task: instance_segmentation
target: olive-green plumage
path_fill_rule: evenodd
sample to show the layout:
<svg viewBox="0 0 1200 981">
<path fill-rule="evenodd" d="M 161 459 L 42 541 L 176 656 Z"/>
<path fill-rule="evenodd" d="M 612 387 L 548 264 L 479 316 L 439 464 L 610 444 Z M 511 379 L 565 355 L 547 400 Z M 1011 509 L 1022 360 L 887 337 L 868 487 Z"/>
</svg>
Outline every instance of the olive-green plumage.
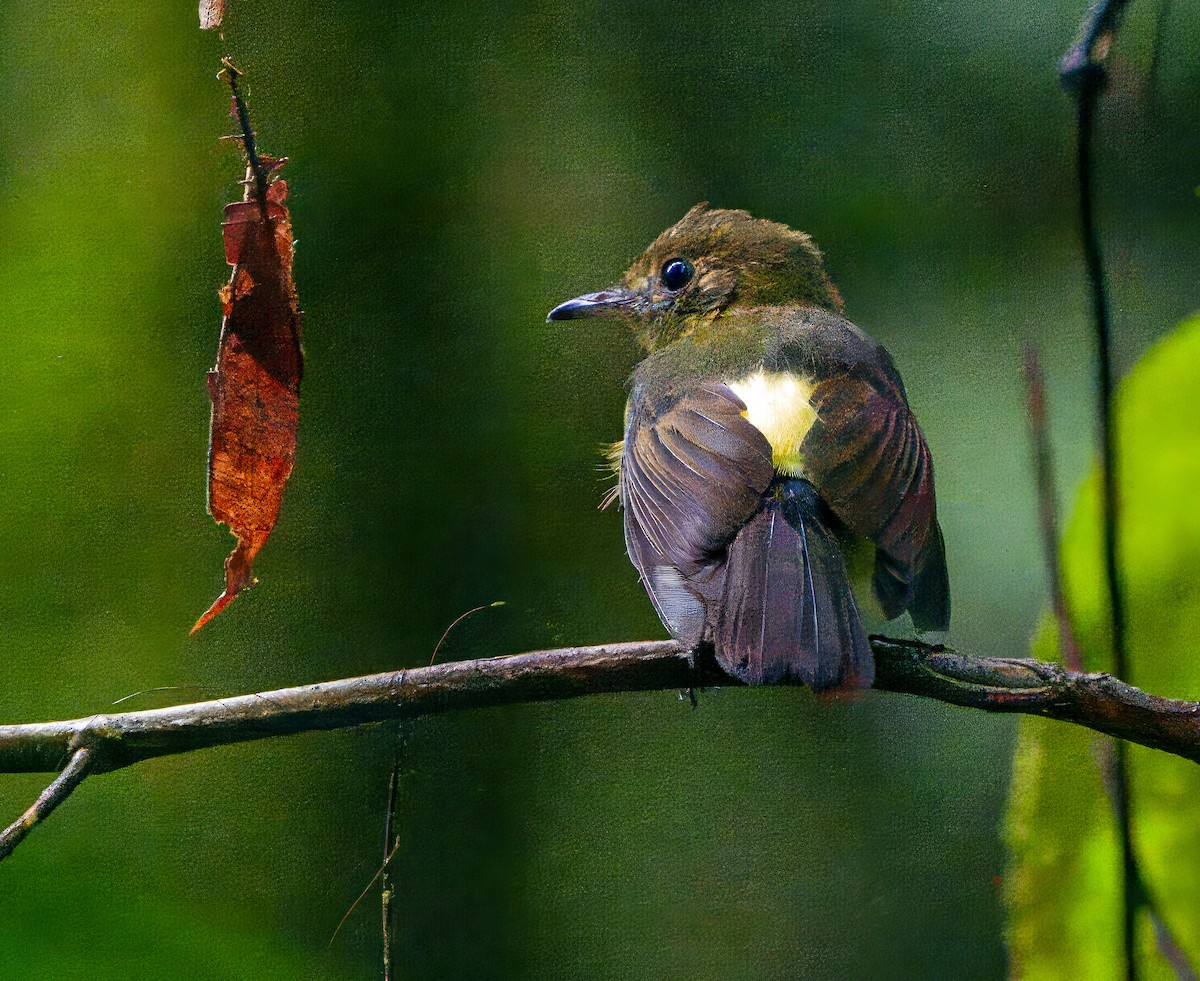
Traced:
<svg viewBox="0 0 1200 981">
<path fill-rule="evenodd" d="M 634 371 L 623 439 L 616 455 L 628 550 L 666 627 L 684 644 L 711 643 L 723 668 L 749 683 L 799 681 L 817 690 L 869 686 L 874 673 L 871 653 L 846 574 L 841 546 L 860 538 L 875 544 L 874 591 L 889 618 L 909 610 L 918 629 L 946 629 L 950 606 L 943 543 L 936 517 L 932 462 L 889 354 L 842 316 L 842 300 L 827 276 L 821 254 L 807 235 L 739 211 L 711 210 L 700 204 L 659 237 L 630 268 L 622 286 L 577 298 L 554 309 L 551 320 L 606 314 L 624 315 L 650 354 Z"/>
</svg>

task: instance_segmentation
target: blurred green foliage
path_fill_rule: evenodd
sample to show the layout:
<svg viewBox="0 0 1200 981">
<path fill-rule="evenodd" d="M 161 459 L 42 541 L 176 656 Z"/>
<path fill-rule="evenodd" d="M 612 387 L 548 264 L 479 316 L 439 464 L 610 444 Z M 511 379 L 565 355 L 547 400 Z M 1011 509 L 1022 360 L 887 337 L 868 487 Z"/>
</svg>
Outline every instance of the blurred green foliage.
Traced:
<svg viewBox="0 0 1200 981">
<path fill-rule="evenodd" d="M 148 687 L 196 686 L 123 702 L 134 708 L 423 663 L 447 624 L 470 606 L 508 601 L 458 626 L 441 652 L 446 659 L 662 634 L 623 551 L 619 516 L 599 513 L 598 445 L 618 434 L 633 344 L 611 325 L 548 327 L 542 320 L 555 302 L 615 279 L 646 243 L 700 199 L 808 229 L 825 250 L 852 317 L 894 353 L 934 453 L 955 596 L 955 642 L 999 653 L 1021 654 L 1043 600 L 1017 365 L 1023 337 L 1044 343 L 1065 486 L 1083 473 L 1091 451 L 1090 345 L 1073 210 L 1070 110 L 1053 73 L 1083 2 L 741 3 L 710 5 L 554 2 L 503 4 L 234 1 L 224 40 L 197 31 L 194 4 L 10 0 L 0 10 L 5 57 L 0 65 L 0 314 L 6 382 L 0 421 L 0 619 L 4 626 L 2 720 L 83 716 Z M 667 694 L 598 699 L 433 719 L 409 732 L 398 874 L 400 963 L 411 977 L 1001 977 L 1005 972 L 999 835 L 1013 734 L 1012 721 L 882 694 L 827 708 L 797 690 L 705 693 L 696 712 Z M 209 751 L 91 780 L 2 867 L 0 975 L 27 978 L 375 978 L 380 968 L 377 899 L 363 903 L 330 946 L 335 925 L 376 869 L 395 730 L 378 728 Z M 307 353 L 298 459 L 278 527 L 255 567 L 262 583 L 190 642 L 186 630 L 215 594 L 232 539 L 204 516 L 205 372 L 215 358 L 223 264 L 219 220 L 241 174 L 217 67 L 222 53 L 242 67 L 263 151 L 287 155 Z M 1155 7 L 1135 5 L 1120 41 L 1102 122 L 1102 207 L 1123 365 L 1195 305 L 1196 11 L 1172 7 L 1153 92 L 1147 86 Z M 0 806 L 16 815 L 42 786 L 39 777 L 3 777 Z"/>
<path fill-rule="evenodd" d="M 1122 454 L 1122 561 L 1126 582 L 1132 680 L 1149 691 L 1192 700 L 1200 699 L 1200 674 L 1193 651 L 1200 625 L 1200 588 L 1194 575 L 1200 548 L 1200 515 L 1195 492 L 1200 483 L 1200 405 L 1193 395 L 1200 384 L 1200 315 L 1184 322 L 1170 338 L 1156 345 L 1122 384 L 1117 403 Z M 1122 978 L 1120 959 L 1120 886 L 1115 825 L 1095 764 L 1095 738 L 1085 731 L 1029 719 L 1021 724 L 1009 822 L 1014 851 L 1011 890 L 1013 955 L 1026 978 Z M 1193 762 L 1132 746 L 1130 757 L 1136 844 L 1147 884 L 1180 945 L 1194 960 L 1200 953 L 1200 884 L 1194 864 L 1200 851 L 1200 770 Z M 1111 632 L 1102 564 L 1099 478 L 1095 473 L 1083 486 L 1063 542 L 1064 585 L 1074 628 L 1090 670 L 1110 669 Z M 1149 917 L 1142 915 L 1140 926 L 1149 977 L 1174 978 L 1168 963 L 1155 954 Z M 1056 629 L 1046 623 L 1033 650 L 1043 659 L 1057 657 Z"/>
</svg>

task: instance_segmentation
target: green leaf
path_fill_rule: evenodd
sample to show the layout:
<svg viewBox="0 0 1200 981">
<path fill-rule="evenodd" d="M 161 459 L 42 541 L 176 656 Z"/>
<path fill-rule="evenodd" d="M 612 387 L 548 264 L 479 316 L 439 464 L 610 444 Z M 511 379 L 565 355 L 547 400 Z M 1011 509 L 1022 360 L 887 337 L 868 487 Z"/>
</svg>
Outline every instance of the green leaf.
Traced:
<svg viewBox="0 0 1200 981">
<path fill-rule="evenodd" d="M 1128 604 L 1129 681 L 1156 694 L 1200 701 L 1200 658 L 1194 653 L 1200 630 L 1200 338 L 1200 316 L 1194 316 L 1150 350 L 1120 387 L 1117 403 L 1120 442 L 1121 566 Z M 1014 975 L 1028 979 L 1073 977 L 1116 978 L 1122 975 L 1119 852 L 1113 817 L 1096 768 L 1098 738 L 1082 728 L 1028 718 L 1020 726 L 1007 828 L 1012 857 L 1005 890 L 1009 911 L 1009 938 Z M 1165 918 L 1194 965 L 1200 962 L 1200 767 L 1177 756 L 1132 746 L 1129 753 L 1135 844 L 1145 878 Z M 1107 670 L 1111 663 L 1108 599 L 1103 568 L 1099 473 L 1093 472 L 1082 488 L 1062 543 L 1063 580 L 1073 623 L 1089 670 Z M 1138 926 L 1144 977 L 1174 978 L 1167 962 L 1157 953 L 1148 916 L 1141 915 Z M 1056 629 L 1047 617 L 1034 641 L 1033 655 L 1046 660 L 1058 657 Z"/>
</svg>

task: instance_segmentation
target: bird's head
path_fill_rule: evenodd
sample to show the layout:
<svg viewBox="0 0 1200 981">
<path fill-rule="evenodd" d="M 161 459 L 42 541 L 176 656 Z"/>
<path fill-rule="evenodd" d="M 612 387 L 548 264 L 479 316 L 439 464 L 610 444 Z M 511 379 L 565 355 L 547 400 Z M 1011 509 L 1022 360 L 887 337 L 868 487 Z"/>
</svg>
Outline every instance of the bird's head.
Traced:
<svg viewBox="0 0 1200 981">
<path fill-rule="evenodd" d="M 654 351 L 729 312 L 748 308 L 778 306 L 817 306 L 842 312 L 841 298 L 826 274 L 821 254 L 809 236 L 776 222 L 754 218 L 744 211 L 711 209 L 702 203 L 692 208 L 681 220 L 661 234 L 631 266 L 621 285 L 577 297 L 554 308 L 547 319 L 554 321 L 593 316 L 619 315 L 629 319 L 646 348 Z"/>
</svg>

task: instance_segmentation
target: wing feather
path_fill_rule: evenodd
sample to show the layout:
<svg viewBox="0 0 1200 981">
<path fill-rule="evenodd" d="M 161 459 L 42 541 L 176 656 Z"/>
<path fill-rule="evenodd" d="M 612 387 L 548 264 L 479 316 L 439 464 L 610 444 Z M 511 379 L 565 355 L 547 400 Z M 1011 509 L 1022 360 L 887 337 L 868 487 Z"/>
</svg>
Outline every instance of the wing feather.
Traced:
<svg viewBox="0 0 1200 981">
<path fill-rule="evenodd" d="M 621 462 L 621 500 L 648 544 L 662 560 L 689 574 L 725 548 L 756 508 L 773 475 L 770 447 L 765 438 L 741 414 L 745 406 L 726 385 L 706 385 L 660 407 L 648 406 L 636 391 L 631 403 Z M 637 563 L 637 549 L 631 546 L 629 550 Z"/>
<path fill-rule="evenodd" d="M 950 603 L 941 533 L 937 523 L 932 460 L 925 440 L 901 390 L 885 376 L 863 375 L 842 375 L 822 381 L 813 392 L 819 416 L 802 448 L 811 478 L 825 503 L 855 535 L 873 540 L 878 550 L 875 577 L 876 592 L 888 617 L 920 608 L 921 629 L 946 629 Z"/>
</svg>

